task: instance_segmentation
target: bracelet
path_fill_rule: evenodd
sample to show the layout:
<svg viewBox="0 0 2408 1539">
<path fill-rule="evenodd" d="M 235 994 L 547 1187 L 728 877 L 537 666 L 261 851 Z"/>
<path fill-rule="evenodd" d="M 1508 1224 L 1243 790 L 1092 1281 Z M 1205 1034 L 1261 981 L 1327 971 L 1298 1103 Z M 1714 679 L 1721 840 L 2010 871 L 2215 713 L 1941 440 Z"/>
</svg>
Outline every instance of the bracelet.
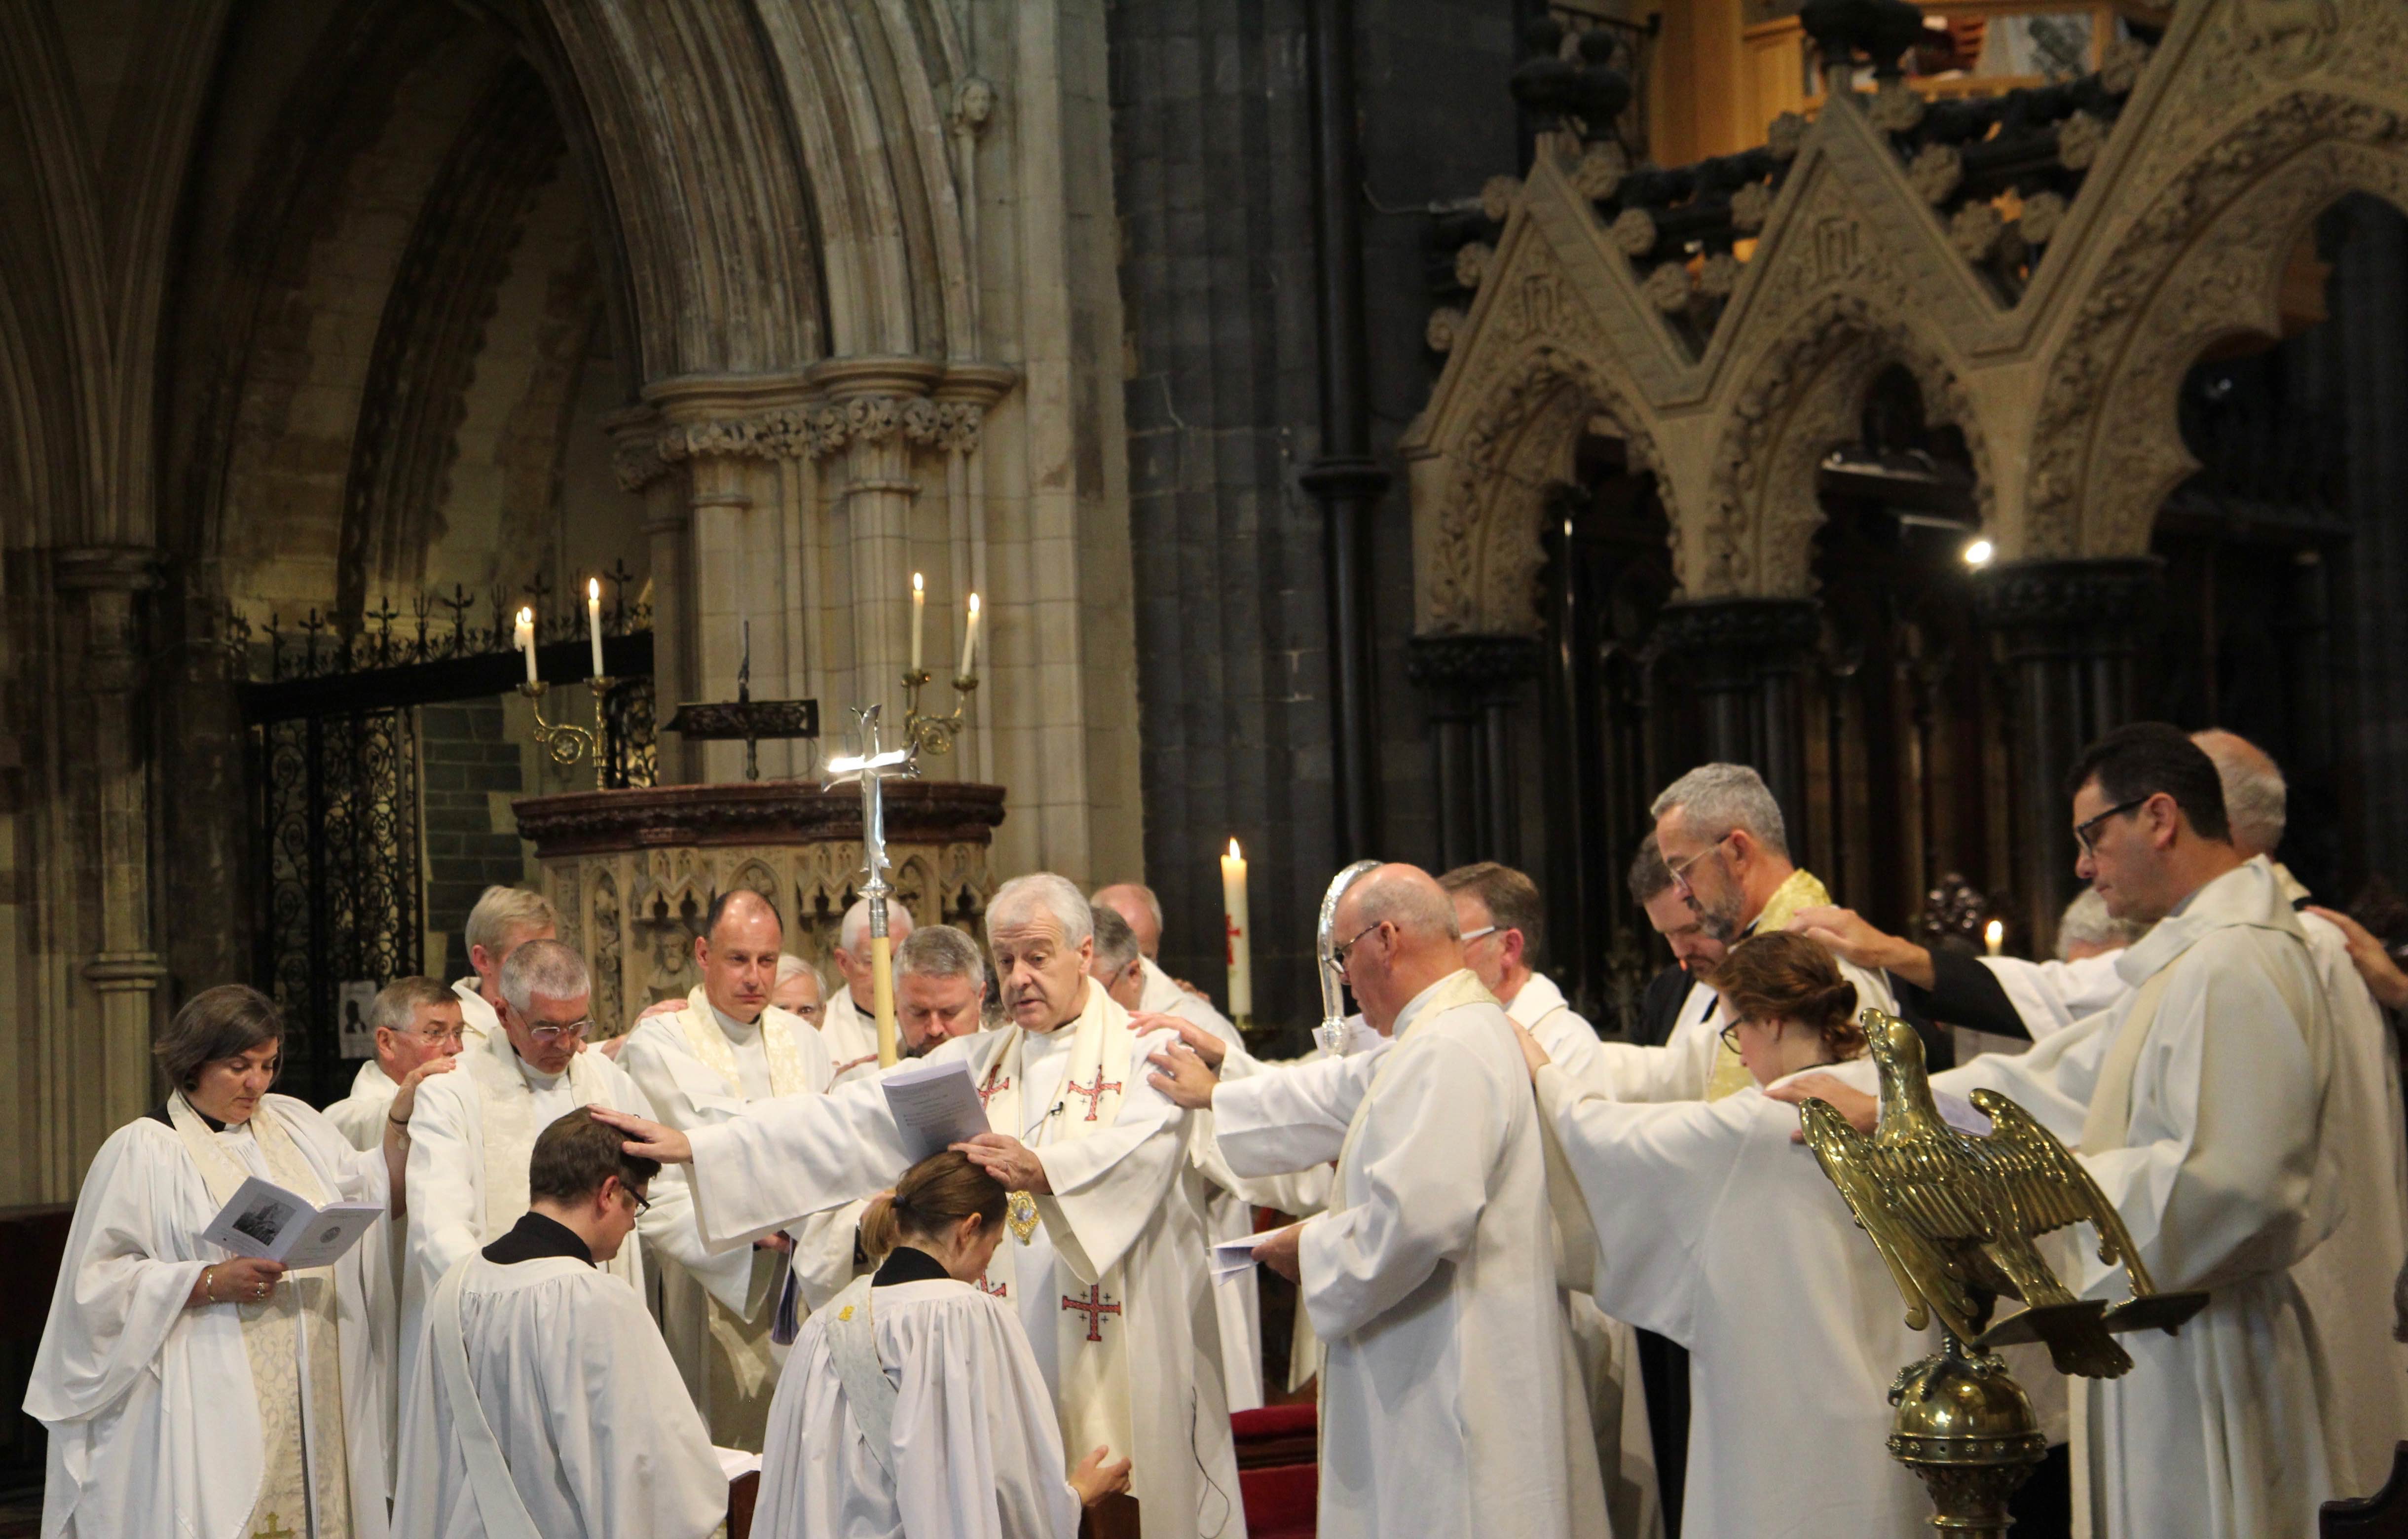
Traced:
<svg viewBox="0 0 2408 1539">
<path fill-rule="evenodd" d="M 212 1304 L 219 1302 L 214 1295 L 214 1281 L 215 1264 L 205 1266 L 201 1278 L 201 1285 L 205 1302 Z"/>
</svg>

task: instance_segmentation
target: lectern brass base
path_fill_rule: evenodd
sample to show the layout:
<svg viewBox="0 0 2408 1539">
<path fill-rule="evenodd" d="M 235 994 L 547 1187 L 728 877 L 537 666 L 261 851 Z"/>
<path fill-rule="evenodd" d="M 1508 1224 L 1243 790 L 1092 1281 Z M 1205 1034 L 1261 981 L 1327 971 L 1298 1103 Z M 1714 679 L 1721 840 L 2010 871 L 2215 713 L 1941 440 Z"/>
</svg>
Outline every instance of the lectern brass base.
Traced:
<svg viewBox="0 0 2408 1539">
<path fill-rule="evenodd" d="M 1897 1409 L 1888 1446 L 1891 1455 L 1923 1480 L 1934 1503 L 1933 1530 L 1959 1539 L 2003 1539 L 2011 1524 L 2007 1503 L 2046 1456 L 2047 1445 L 2025 1392 L 1995 1354 L 1967 1352 L 1955 1334 L 1943 1331 L 1943 1349 L 1901 1370 L 1889 1394 Z"/>
</svg>

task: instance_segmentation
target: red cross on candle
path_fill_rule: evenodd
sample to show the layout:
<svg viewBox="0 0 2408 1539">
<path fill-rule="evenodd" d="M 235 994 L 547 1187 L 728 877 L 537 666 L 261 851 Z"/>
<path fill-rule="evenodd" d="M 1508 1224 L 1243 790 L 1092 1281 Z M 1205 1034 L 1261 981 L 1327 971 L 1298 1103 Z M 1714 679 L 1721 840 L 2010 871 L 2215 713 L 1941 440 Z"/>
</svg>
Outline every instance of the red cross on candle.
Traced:
<svg viewBox="0 0 2408 1539">
<path fill-rule="evenodd" d="M 1011 1082 L 1009 1076 L 1005 1076 L 979 1089 L 978 1092 L 983 1108 L 995 1095 L 1010 1088 Z"/>
<path fill-rule="evenodd" d="M 1061 1299 L 1065 1312 L 1080 1312 L 1087 1317 L 1087 1341 L 1099 1342 L 1103 1339 L 1100 1329 L 1102 1318 L 1107 1315 L 1119 1316 L 1124 1312 L 1121 1304 L 1102 1302 L 1100 1284 L 1091 1286 L 1086 1298 L 1079 1299 L 1066 1295 Z"/>
<path fill-rule="evenodd" d="M 1101 1080 L 1100 1067 L 1098 1067 L 1093 1086 L 1082 1085 L 1074 1081 L 1068 1086 L 1068 1093 L 1087 1097 L 1090 1102 L 1090 1108 L 1083 1120 L 1092 1121 L 1097 1120 L 1097 1108 L 1101 1095 L 1107 1091 L 1118 1091 L 1124 1089 L 1122 1082 L 1106 1082 Z"/>
<path fill-rule="evenodd" d="M 1236 943 L 1243 933 L 1234 919 L 1225 915 L 1225 965 L 1235 965 Z"/>
</svg>

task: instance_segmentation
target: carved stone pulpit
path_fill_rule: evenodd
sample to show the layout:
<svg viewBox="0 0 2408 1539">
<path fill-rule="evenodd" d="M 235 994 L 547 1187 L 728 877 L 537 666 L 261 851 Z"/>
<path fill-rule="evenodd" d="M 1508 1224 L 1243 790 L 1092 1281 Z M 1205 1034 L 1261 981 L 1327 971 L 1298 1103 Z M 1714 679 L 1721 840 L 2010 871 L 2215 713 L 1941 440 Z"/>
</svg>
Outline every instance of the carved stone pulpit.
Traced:
<svg viewBox="0 0 2408 1539">
<path fill-rule="evenodd" d="M 756 890 L 775 906 L 785 928 L 786 949 L 816 964 L 832 988 L 841 986 L 830 961 L 841 919 L 862 887 L 862 800 L 853 790 L 824 791 L 811 781 L 761 781 L 596 791 L 523 798 L 512 802 L 522 835 L 535 843 L 543 891 L 561 913 L 563 940 L 586 955 L 596 975 L 592 1014 L 600 1038 L 623 1033 L 646 1004 L 685 994 L 700 980 L 692 944 L 715 896 L 735 887 Z M 919 923 L 948 922 L 977 933 L 985 900 L 996 883 L 987 863 L 993 831 L 1004 817 L 1004 787 L 955 781 L 911 780 L 886 787 L 885 820 L 896 898 Z"/>
</svg>

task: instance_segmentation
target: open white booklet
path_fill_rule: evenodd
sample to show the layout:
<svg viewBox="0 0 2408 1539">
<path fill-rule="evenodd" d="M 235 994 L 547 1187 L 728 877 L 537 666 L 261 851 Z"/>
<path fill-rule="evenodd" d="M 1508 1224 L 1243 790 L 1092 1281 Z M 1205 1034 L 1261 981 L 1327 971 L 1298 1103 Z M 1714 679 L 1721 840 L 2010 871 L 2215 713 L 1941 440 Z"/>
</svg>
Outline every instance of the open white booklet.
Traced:
<svg viewBox="0 0 2408 1539">
<path fill-rule="evenodd" d="M 968 1062 L 953 1058 L 939 1063 L 919 1063 L 888 1071 L 880 1079 L 906 1149 L 914 1163 L 991 1130 Z"/>
<path fill-rule="evenodd" d="M 203 1232 L 203 1238 L 242 1256 L 277 1261 L 294 1270 L 329 1266 L 346 1253 L 385 1211 L 383 1205 L 366 1203 L 334 1203 L 319 1208 L 298 1195 L 257 1176 L 249 1177 Z"/>
</svg>

